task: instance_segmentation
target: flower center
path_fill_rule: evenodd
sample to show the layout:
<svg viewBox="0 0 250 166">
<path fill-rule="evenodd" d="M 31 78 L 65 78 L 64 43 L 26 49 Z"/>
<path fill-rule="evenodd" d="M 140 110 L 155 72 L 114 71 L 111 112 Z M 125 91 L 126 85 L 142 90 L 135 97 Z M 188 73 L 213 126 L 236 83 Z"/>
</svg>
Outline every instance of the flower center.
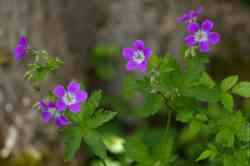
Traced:
<svg viewBox="0 0 250 166">
<path fill-rule="evenodd" d="M 144 53 L 142 51 L 138 50 L 134 52 L 133 61 L 137 63 L 138 64 L 142 63 L 145 59 Z"/>
<path fill-rule="evenodd" d="M 200 42 L 207 41 L 208 40 L 208 36 L 207 32 L 200 30 L 195 33 L 195 37 L 196 41 Z"/>
<path fill-rule="evenodd" d="M 54 109 L 54 110 L 51 111 L 51 112 L 56 119 L 57 117 L 61 116 L 61 113 L 58 111 Z"/>
<path fill-rule="evenodd" d="M 66 92 L 63 98 L 63 100 L 66 105 L 70 105 L 75 104 L 76 100 L 75 94 L 68 92 Z"/>
</svg>

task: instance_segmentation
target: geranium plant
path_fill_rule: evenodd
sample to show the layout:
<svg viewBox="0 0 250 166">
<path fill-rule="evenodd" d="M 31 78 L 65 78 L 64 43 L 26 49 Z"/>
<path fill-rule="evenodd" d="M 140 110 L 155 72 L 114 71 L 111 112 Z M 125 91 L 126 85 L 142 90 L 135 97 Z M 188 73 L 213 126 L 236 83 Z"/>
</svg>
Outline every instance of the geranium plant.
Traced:
<svg viewBox="0 0 250 166">
<path fill-rule="evenodd" d="M 105 106 L 101 104 L 102 100 L 102 94 L 99 90 L 89 94 L 84 90 L 80 83 L 74 81 L 70 82 L 66 88 L 62 85 L 58 85 L 34 106 L 36 110 L 40 112 L 43 122 L 48 123 L 54 121 L 63 138 L 65 145 L 65 160 L 73 159 L 81 144 L 86 143 L 98 159 L 93 165 L 111 166 L 115 165 L 164 166 L 172 165 L 179 166 L 189 165 L 234 166 L 249 166 L 250 156 L 250 133 L 249 116 L 247 112 L 235 105 L 235 96 L 240 96 L 246 98 L 250 97 L 250 82 L 240 81 L 238 75 L 232 75 L 227 77 L 219 83 L 215 82 L 206 71 L 206 66 L 209 62 L 208 52 L 221 41 L 220 33 L 212 31 L 216 28 L 214 22 L 208 19 L 200 22 L 199 17 L 204 9 L 199 6 L 196 10 L 192 10 L 177 18 L 177 23 L 185 23 L 187 35 L 183 40 L 187 47 L 183 57 L 185 64 L 181 66 L 174 57 L 169 55 L 163 56 L 155 55 L 152 48 L 147 47 L 143 40 L 135 40 L 130 47 L 124 48 L 121 53 L 121 57 L 126 60 L 124 67 L 130 77 L 130 83 L 133 94 L 139 93 L 143 100 L 134 109 L 134 114 L 125 117 L 133 116 L 142 121 L 143 125 L 139 125 L 138 129 L 128 134 L 121 131 L 117 135 L 111 132 L 106 133 L 102 127 L 119 113 L 114 110 L 107 110 Z M 28 55 L 34 56 L 34 63 L 29 64 L 25 77 L 37 85 L 51 72 L 55 71 L 63 62 L 57 58 L 51 57 L 47 52 L 33 49 L 29 45 L 27 37 L 22 35 L 14 51 L 15 58 L 19 61 Z M 151 122 L 146 119 L 156 117 L 165 123 L 165 127 L 159 126 L 152 126 Z M 139 74 L 144 78 L 137 80 L 133 76 L 131 80 L 132 71 Z M 135 95 L 130 94 L 130 100 L 139 101 L 133 98 Z M 188 153 L 184 147 L 192 146 Z M 121 117 L 127 113 L 119 111 Z"/>
</svg>

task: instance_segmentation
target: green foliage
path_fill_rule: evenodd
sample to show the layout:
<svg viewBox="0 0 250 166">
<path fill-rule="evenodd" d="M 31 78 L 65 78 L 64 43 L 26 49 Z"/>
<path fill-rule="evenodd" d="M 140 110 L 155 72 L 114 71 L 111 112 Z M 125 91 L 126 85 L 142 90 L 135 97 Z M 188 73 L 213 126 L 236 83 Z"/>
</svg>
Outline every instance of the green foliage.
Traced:
<svg viewBox="0 0 250 166">
<path fill-rule="evenodd" d="M 87 120 L 87 123 L 90 128 L 97 128 L 101 126 L 105 123 L 109 121 L 114 118 L 117 114 L 117 112 L 113 112 L 109 111 L 97 110 L 99 111 L 96 111 L 92 117 Z"/>
<path fill-rule="evenodd" d="M 65 129 L 63 134 L 65 142 L 64 140 L 64 159 L 68 161 L 68 160 L 72 160 L 75 154 L 78 150 L 80 148 L 82 136 L 81 134 L 81 130 L 78 128 L 71 128 L 73 127 Z"/>
<path fill-rule="evenodd" d="M 195 86 L 197 87 L 192 87 L 188 89 L 184 89 L 183 91 L 183 95 L 189 97 L 194 98 L 200 101 L 209 102 L 218 102 L 220 98 L 220 92 L 219 90 L 215 88 L 211 89 L 207 87 L 203 86 Z"/>
<path fill-rule="evenodd" d="M 116 73 L 116 66 L 117 68 L 119 64 L 117 59 L 116 58 L 117 55 L 120 55 L 120 48 L 113 45 L 97 45 L 92 51 L 92 53 L 90 57 L 91 59 L 91 64 L 95 65 L 95 73 L 98 78 L 98 79 L 106 81 L 110 81 L 109 80 L 114 78 Z"/>
<path fill-rule="evenodd" d="M 98 159 L 93 165 L 105 165 L 119 164 L 128 166 L 134 164 L 138 166 L 167 166 L 171 165 L 176 166 L 188 165 L 225 166 L 245 166 L 249 165 L 250 131 L 250 124 L 249 120 L 250 116 L 249 109 L 241 109 L 241 104 L 236 103 L 234 94 L 243 97 L 250 97 L 250 82 L 244 81 L 239 81 L 239 77 L 235 75 L 227 77 L 219 84 L 206 72 L 206 65 L 209 61 L 208 56 L 199 54 L 195 51 L 199 48 L 194 47 L 185 50 L 184 60 L 186 63 L 182 65 L 172 56 L 168 55 L 164 56 L 152 56 L 149 60 L 148 69 L 147 73 L 138 80 L 134 77 L 130 75 L 124 79 L 126 83 L 122 87 L 122 93 L 120 97 L 110 95 L 103 98 L 101 91 L 95 91 L 89 96 L 87 101 L 81 105 L 81 111 L 78 115 L 66 110 L 63 114 L 71 121 L 69 126 L 62 129 L 63 138 L 65 145 L 65 160 L 72 160 L 83 142 L 87 145 Z M 103 47 L 99 46 L 92 51 L 91 62 L 96 66 L 95 71 L 95 76 L 108 83 L 115 75 L 115 67 L 119 62 L 114 58 L 121 50 L 115 47 Z M 26 78 L 32 81 L 37 82 L 44 80 L 48 73 L 55 71 L 62 63 L 59 59 L 50 57 L 45 51 L 32 52 L 35 58 L 35 62 L 29 65 Z M 119 112 L 119 121 L 113 121 L 113 123 L 109 123 L 117 114 Z M 119 162 L 115 162 L 111 159 L 119 160 Z M 112 154 L 106 152 L 107 148 Z M 122 136 L 117 138 L 116 134 Z M 105 109 L 108 104 L 108 110 Z M 113 59 L 111 63 L 109 59 Z"/>
<path fill-rule="evenodd" d="M 221 96 L 221 101 L 224 107 L 227 111 L 233 111 L 234 104 L 233 97 L 232 95 L 226 92 L 224 93 L 222 93 Z"/>
<path fill-rule="evenodd" d="M 136 110 L 136 114 L 141 117 L 148 117 L 153 115 L 157 113 L 162 108 L 163 104 L 163 100 L 161 96 L 154 95 L 150 94 L 148 94 L 144 96 L 145 98 L 143 104 L 140 108 Z"/>
<path fill-rule="evenodd" d="M 214 155 L 213 151 L 209 150 L 205 150 L 205 152 L 204 150 L 196 160 L 197 161 L 203 160 L 209 158 L 209 157 Z"/>
<path fill-rule="evenodd" d="M 92 116 L 99 105 L 102 97 L 102 92 L 100 91 L 96 91 L 94 92 L 93 92 L 86 103 L 85 103 L 81 106 L 81 110 L 84 110 L 80 113 L 81 118 L 84 123 L 89 120 L 91 116 Z"/>
<path fill-rule="evenodd" d="M 238 95 L 245 97 L 250 97 L 250 82 L 242 82 L 238 83 L 233 89 L 232 92 Z"/>
<path fill-rule="evenodd" d="M 102 96 L 101 91 L 96 91 L 92 93 L 92 94 L 86 102 L 82 105 L 81 112 L 79 116 L 72 115 L 72 113 L 70 113 L 64 114 L 71 120 L 72 126 L 63 129 L 64 140 L 65 144 L 65 157 L 64 155 L 65 160 L 71 160 L 80 147 L 82 140 L 90 147 L 95 155 L 104 160 L 107 156 L 106 153 L 106 149 L 104 144 L 102 134 L 96 129 L 102 126 L 109 121 L 114 118 L 117 114 L 116 112 L 106 111 L 102 109 L 97 110 L 99 106 L 101 101 Z"/>
<path fill-rule="evenodd" d="M 101 158 L 104 159 L 106 158 L 106 150 L 102 140 L 102 136 L 97 131 L 93 130 L 87 130 L 83 137 L 85 141 L 91 148 L 96 155 Z"/>
<path fill-rule="evenodd" d="M 232 75 L 234 76 L 230 76 L 223 80 L 220 86 L 223 91 L 227 91 L 231 89 L 237 82 L 239 78 L 237 75 Z"/>
<path fill-rule="evenodd" d="M 190 122 L 193 118 L 193 114 L 195 113 L 189 110 L 183 110 L 181 111 L 180 111 L 177 113 L 176 120 L 184 123 Z"/>
<path fill-rule="evenodd" d="M 229 129 L 222 129 L 216 136 L 216 142 L 226 147 L 231 148 L 234 146 L 235 136 L 234 138 L 234 133 Z"/>
<path fill-rule="evenodd" d="M 30 54 L 34 56 L 35 59 L 33 63 L 29 64 L 26 72 L 24 76 L 25 78 L 33 83 L 33 87 L 36 88 L 40 87 L 39 86 L 39 83 L 45 79 L 48 75 L 48 74 L 57 70 L 63 63 L 59 58 L 50 56 L 45 50 L 37 51 L 31 50 Z"/>
<path fill-rule="evenodd" d="M 128 139 L 125 145 L 126 155 L 134 161 L 135 161 L 141 165 L 149 166 L 152 165 L 152 161 L 149 159 L 151 158 L 147 147 L 146 146 L 138 137 L 134 137 L 129 139 Z"/>
</svg>

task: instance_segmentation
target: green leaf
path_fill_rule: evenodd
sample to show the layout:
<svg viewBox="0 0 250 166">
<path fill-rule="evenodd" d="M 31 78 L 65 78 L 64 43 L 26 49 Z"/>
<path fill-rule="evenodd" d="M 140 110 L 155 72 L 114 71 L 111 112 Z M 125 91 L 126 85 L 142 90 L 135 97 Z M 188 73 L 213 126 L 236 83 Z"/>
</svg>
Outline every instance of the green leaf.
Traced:
<svg viewBox="0 0 250 166">
<path fill-rule="evenodd" d="M 97 107 L 98 107 L 102 97 L 101 91 L 97 91 L 93 92 L 87 101 L 88 102 L 83 103 L 81 106 L 81 114 L 80 112 L 82 120 L 85 123 L 94 113 Z"/>
<path fill-rule="evenodd" d="M 144 78 L 140 80 L 136 80 L 136 85 L 135 83 L 136 88 L 134 89 L 137 89 L 143 92 L 148 92 L 151 88 L 150 82 L 149 78 L 145 76 Z"/>
<path fill-rule="evenodd" d="M 192 120 L 189 126 L 188 130 L 186 130 L 186 133 L 185 133 L 188 138 L 192 138 L 198 134 L 203 125 L 204 124 L 200 121 L 196 120 Z"/>
<path fill-rule="evenodd" d="M 215 86 L 215 82 L 213 80 L 207 73 L 203 73 L 200 80 L 199 79 L 199 84 L 203 85 L 207 87 L 212 88 Z"/>
<path fill-rule="evenodd" d="M 208 88 L 204 86 L 196 86 L 198 87 L 193 87 L 187 88 L 183 90 L 183 95 L 185 96 L 194 98 L 201 101 L 213 102 L 217 102 L 220 98 L 220 91 L 218 89 L 214 88 Z"/>
<path fill-rule="evenodd" d="M 236 137 L 241 141 L 246 142 L 250 142 L 250 124 L 248 123 L 246 123 L 243 127 L 239 128 L 236 132 Z"/>
<path fill-rule="evenodd" d="M 159 69 L 161 73 L 168 73 L 172 71 L 179 71 L 180 69 L 180 67 L 176 60 L 176 58 L 175 60 L 172 56 L 166 55 L 168 56 L 164 56 L 161 60 L 161 64 Z"/>
<path fill-rule="evenodd" d="M 229 148 L 233 147 L 235 139 L 234 134 L 230 129 L 224 129 L 220 131 L 216 136 L 216 142 L 224 146 Z"/>
<path fill-rule="evenodd" d="M 208 121 L 208 119 L 207 115 L 203 112 L 199 113 L 195 115 L 195 119 L 199 121 L 204 122 Z"/>
<path fill-rule="evenodd" d="M 231 89 L 238 81 L 239 77 L 236 75 L 232 75 L 234 76 L 230 76 L 224 79 L 222 82 L 220 86 L 223 91 L 226 91 Z"/>
<path fill-rule="evenodd" d="M 145 166 L 149 166 L 151 162 L 150 157 L 148 150 L 146 146 L 139 138 L 134 137 L 129 139 L 128 139 L 126 143 L 125 144 L 125 150 L 127 157 L 131 158 L 132 160 L 136 161 L 140 164 L 144 164 Z"/>
<path fill-rule="evenodd" d="M 240 96 L 246 97 L 250 97 L 250 82 L 242 82 L 238 83 L 233 89 L 232 92 Z"/>
<path fill-rule="evenodd" d="M 136 110 L 135 114 L 140 117 L 149 117 L 157 113 L 161 108 L 163 104 L 163 102 L 161 96 L 155 95 L 147 94 L 145 95 L 145 99 L 143 105 L 143 106 Z"/>
<path fill-rule="evenodd" d="M 184 123 L 190 122 L 193 118 L 193 112 L 190 110 L 180 110 L 177 114 L 176 120 Z"/>
<path fill-rule="evenodd" d="M 232 112 L 233 110 L 234 105 L 233 96 L 231 94 L 224 92 L 226 93 L 223 93 L 221 97 L 221 101 L 223 105 L 226 110 Z"/>
<path fill-rule="evenodd" d="M 63 133 L 64 137 L 64 159 L 67 161 L 73 159 L 74 156 L 77 151 L 80 147 L 81 143 L 81 138 L 82 138 L 80 129 L 75 127 L 76 128 L 66 128 Z"/>
<path fill-rule="evenodd" d="M 87 125 L 91 128 L 96 128 L 101 126 L 105 123 L 109 121 L 114 118 L 117 114 L 117 112 L 106 111 L 100 110 L 98 111 L 96 111 L 91 118 L 87 120 Z"/>
<path fill-rule="evenodd" d="M 153 68 L 154 69 L 157 68 L 160 63 L 161 60 L 159 56 L 151 56 L 149 60 L 148 68 L 150 72 Z"/>
<path fill-rule="evenodd" d="M 105 146 L 102 140 L 102 138 L 100 134 L 95 130 L 87 130 L 83 137 L 85 141 L 90 148 L 91 148 L 95 155 L 103 159 L 105 159 L 107 156 Z"/>
<path fill-rule="evenodd" d="M 210 150 L 205 150 L 205 151 L 200 154 L 200 155 L 196 160 L 197 162 L 208 158 L 214 155 L 214 152 Z"/>
<path fill-rule="evenodd" d="M 235 158 L 234 160 L 233 156 L 230 156 L 228 155 L 224 157 L 223 162 L 223 166 L 238 166 L 234 164 L 237 164 L 235 162 Z"/>
</svg>

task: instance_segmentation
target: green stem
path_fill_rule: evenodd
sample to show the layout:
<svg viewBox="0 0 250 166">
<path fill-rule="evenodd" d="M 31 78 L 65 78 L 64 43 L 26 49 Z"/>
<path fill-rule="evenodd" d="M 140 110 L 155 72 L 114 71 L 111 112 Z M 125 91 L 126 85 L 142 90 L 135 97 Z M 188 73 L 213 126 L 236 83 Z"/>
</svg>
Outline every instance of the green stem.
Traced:
<svg viewBox="0 0 250 166">
<path fill-rule="evenodd" d="M 169 136 L 169 132 L 170 128 L 172 115 L 172 111 L 174 111 L 173 107 L 168 103 L 168 99 L 160 92 L 158 93 L 163 97 L 165 104 L 167 108 L 168 113 L 168 117 L 166 127 L 163 135 L 162 142 L 162 151 L 161 149 L 162 156 L 160 162 L 160 166 L 163 165 L 164 165 L 164 156 L 166 152 L 166 150 L 168 147 L 168 141 L 167 141 Z"/>
<path fill-rule="evenodd" d="M 104 166 L 108 166 L 107 165 L 104 159 L 101 159 L 101 163 L 102 162 Z"/>
</svg>

